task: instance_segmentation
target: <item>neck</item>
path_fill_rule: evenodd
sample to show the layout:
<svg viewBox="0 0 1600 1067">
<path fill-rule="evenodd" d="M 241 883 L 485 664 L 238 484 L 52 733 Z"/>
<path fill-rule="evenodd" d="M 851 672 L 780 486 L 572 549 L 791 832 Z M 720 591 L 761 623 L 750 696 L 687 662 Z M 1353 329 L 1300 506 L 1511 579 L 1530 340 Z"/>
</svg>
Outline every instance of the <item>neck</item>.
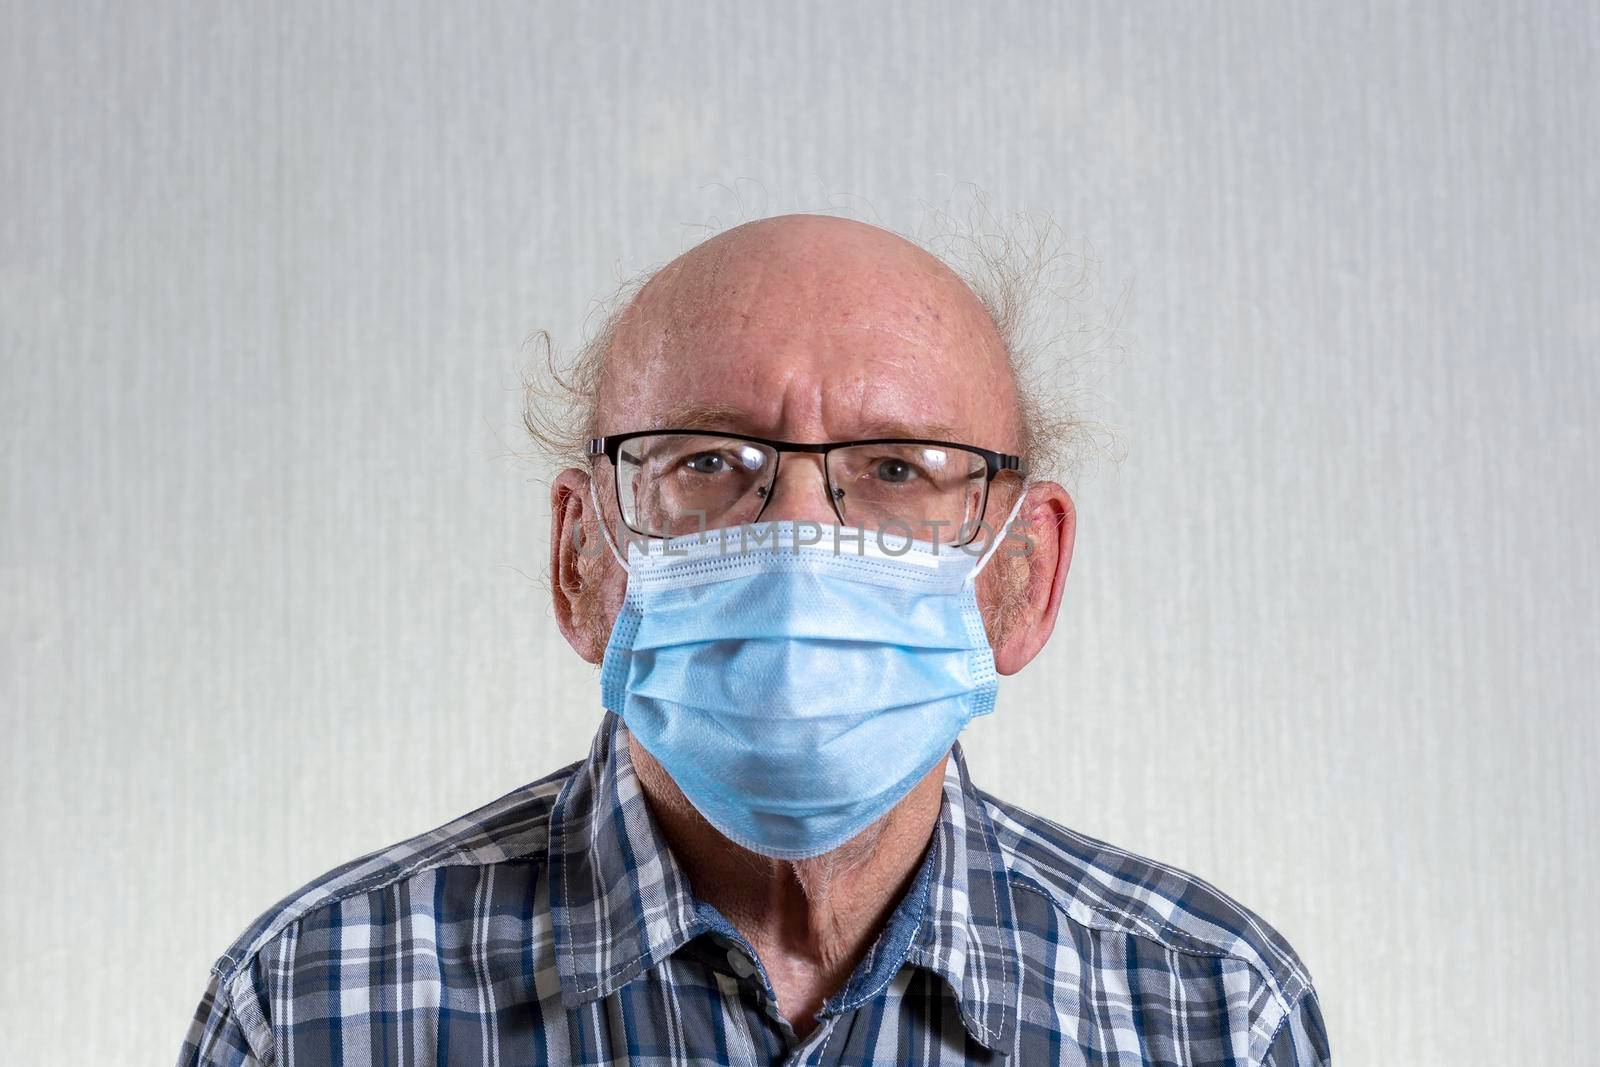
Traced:
<svg viewBox="0 0 1600 1067">
<path fill-rule="evenodd" d="M 629 733 L 630 757 L 657 825 L 697 896 L 720 911 L 755 948 L 779 998 L 779 1007 L 800 1037 L 810 1030 L 823 1001 L 842 987 L 909 887 L 928 848 L 941 805 L 947 755 L 888 814 L 840 848 L 811 859 L 788 861 L 761 856 L 729 841 L 700 815 L 665 771 Z"/>
</svg>

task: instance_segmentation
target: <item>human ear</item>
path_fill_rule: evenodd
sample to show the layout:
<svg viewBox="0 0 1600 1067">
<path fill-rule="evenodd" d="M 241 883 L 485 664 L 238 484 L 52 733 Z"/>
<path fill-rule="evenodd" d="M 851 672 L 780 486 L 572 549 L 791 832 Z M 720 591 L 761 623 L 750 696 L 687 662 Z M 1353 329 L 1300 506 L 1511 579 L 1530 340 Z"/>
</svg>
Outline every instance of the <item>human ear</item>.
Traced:
<svg viewBox="0 0 1600 1067">
<path fill-rule="evenodd" d="M 993 649 L 996 670 L 1003 675 L 1013 675 L 1033 659 L 1049 640 L 1057 617 L 1075 542 L 1076 514 L 1073 500 L 1063 487 L 1053 481 L 1030 484 L 1014 530 L 1020 532 L 1027 570 L 1023 588 Z M 1019 551 L 1015 535 L 997 550 L 997 555 Z"/>
<path fill-rule="evenodd" d="M 550 585 L 557 624 L 570 646 L 589 663 L 600 663 L 620 599 L 620 590 L 602 533 L 602 517 L 595 512 L 589 473 L 579 468 L 568 468 L 558 475 L 551 485 L 551 534 Z"/>
</svg>

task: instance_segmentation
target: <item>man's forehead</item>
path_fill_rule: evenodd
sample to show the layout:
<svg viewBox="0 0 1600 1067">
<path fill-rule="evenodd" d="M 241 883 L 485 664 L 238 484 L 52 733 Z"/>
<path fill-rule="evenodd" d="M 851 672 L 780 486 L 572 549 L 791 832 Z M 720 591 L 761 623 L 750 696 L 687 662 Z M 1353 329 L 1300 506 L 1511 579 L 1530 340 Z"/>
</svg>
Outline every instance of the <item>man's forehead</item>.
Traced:
<svg viewBox="0 0 1600 1067">
<path fill-rule="evenodd" d="M 764 437 L 780 432 L 768 413 L 725 402 L 706 403 L 690 401 L 664 405 L 654 410 L 654 427 L 690 430 L 723 430 Z M 940 418 L 930 412 L 924 417 L 903 418 L 895 415 L 869 416 L 852 421 L 851 439 L 887 438 L 906 439 L 925 438 L 951 440 L 961 437 L 969 428 Z"/>
<path fill-rule="evenodd" d="M 846 337 L 809 331 L 790 336 L 745 332 L 719 336 L 710 332 L 675 337 L 657 347 L 647 360 L 618 359 L 600 415 L 607 432 L 660 427 L 719 428 L 773 438 L 798 440 L 921 437 L 1006 447 L 1012 444 L 1006 405 L 1013 403 L 1007 371 L 997 376 L 988 353 L 916 338 L 871 338 L 859 332 Z"/>
<path fill-rule="evenodd" d="M 982 305 L 948 268 L 902 239 L 871 227 L 805 217 L 795 226 L 777 226 L 777 233 L 745 235 L 730 249 L 692 249 L 646 286 L 618 326 L 601 406 L 602 421 L 612 433 L 621 424 L 717 426 L 753 433 L 799 424 L 814 433 L 835 426 L 855 437 L 875 436 L 1008 437 L 1015 402 L 1003 348 Z"/>
</svg>

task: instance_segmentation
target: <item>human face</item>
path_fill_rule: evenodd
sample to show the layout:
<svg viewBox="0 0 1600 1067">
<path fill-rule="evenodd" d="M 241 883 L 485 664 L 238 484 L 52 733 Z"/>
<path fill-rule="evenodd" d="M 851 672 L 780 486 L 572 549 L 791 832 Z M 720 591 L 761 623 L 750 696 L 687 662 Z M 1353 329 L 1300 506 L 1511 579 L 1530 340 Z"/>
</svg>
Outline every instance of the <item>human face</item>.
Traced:
<svg viewBox="0 0 1600 1067">
<path fill-rule="evenodd" d="M 875 227 L 824 216 L 787 216 L 738 227 L 691 250 L 658 273 L 629 306 L 616 331 L 598 399 L 599 435 L 665 426 L 710 428 L 796 442 L 903 436 L 966 442 L 1009 453 L 1022 451 L 1015 384 L 1002 342 L 981 303 L 946 266 L 914 245 Z M 598 659 L 625 586 L 625 573 L 607 556 L 564 560 L 558 543 L 552 565 L 563 628 L 585 658 Z M 835 522 L 816 459 L 798 455 L 786 460 L 762 518 Z M 557 479 L 557 538 L 571 534 L 568 524 L 594 522 L 593 505 L 575 500 L 581 471 Z M 597 494 L 608 529 L 619 529 L 610 485 Z M 1016 486 L 991 493 L 990 513 L 1011 508 Z M 990 567 L 998 580 L 1009 568 Z"/>
</svg>

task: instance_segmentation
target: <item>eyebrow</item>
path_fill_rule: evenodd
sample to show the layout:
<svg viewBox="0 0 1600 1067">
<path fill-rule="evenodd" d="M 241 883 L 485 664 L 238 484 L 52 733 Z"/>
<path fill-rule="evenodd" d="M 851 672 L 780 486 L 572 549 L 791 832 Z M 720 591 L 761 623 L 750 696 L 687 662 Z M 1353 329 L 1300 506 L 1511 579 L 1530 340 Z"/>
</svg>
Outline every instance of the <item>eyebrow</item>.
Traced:
<svg viewBox="0 0 1600 1067">
<path fill-rule="evenodd" d="M 696 430 L 722 430 L 735 434 L 748 434 L 760 437 L 769 437 L 744 410 L 728 405 L 690 404 L 667 410 L 660 423 L 661 428 Z M 867 422 L 846 440 L 864 440 L 877 438 L 946 440 L 959 441 L 962 437 L 955 428 L 945 423 L 926 422 L 913 424 L 892 418 Z"/>
<path fill-rule="evenodd" d="M 690 404 L 670 409 L 662 416 L 660 424 L 663 428 L 686 429 L 723 429 L 732 432 L 753 432 L 748 429 L 754 423 L 741 409 L 727 405 Z"/>
<path fill-rule="evenodd" d="M 944 423 L 926 422 L 913 424 L 891 419 L 869 422 L 861 427 L 858 436 L 862 438 L 891 438 L 961 440 L 962 436 L 955 428 Z"/>
</svg>

